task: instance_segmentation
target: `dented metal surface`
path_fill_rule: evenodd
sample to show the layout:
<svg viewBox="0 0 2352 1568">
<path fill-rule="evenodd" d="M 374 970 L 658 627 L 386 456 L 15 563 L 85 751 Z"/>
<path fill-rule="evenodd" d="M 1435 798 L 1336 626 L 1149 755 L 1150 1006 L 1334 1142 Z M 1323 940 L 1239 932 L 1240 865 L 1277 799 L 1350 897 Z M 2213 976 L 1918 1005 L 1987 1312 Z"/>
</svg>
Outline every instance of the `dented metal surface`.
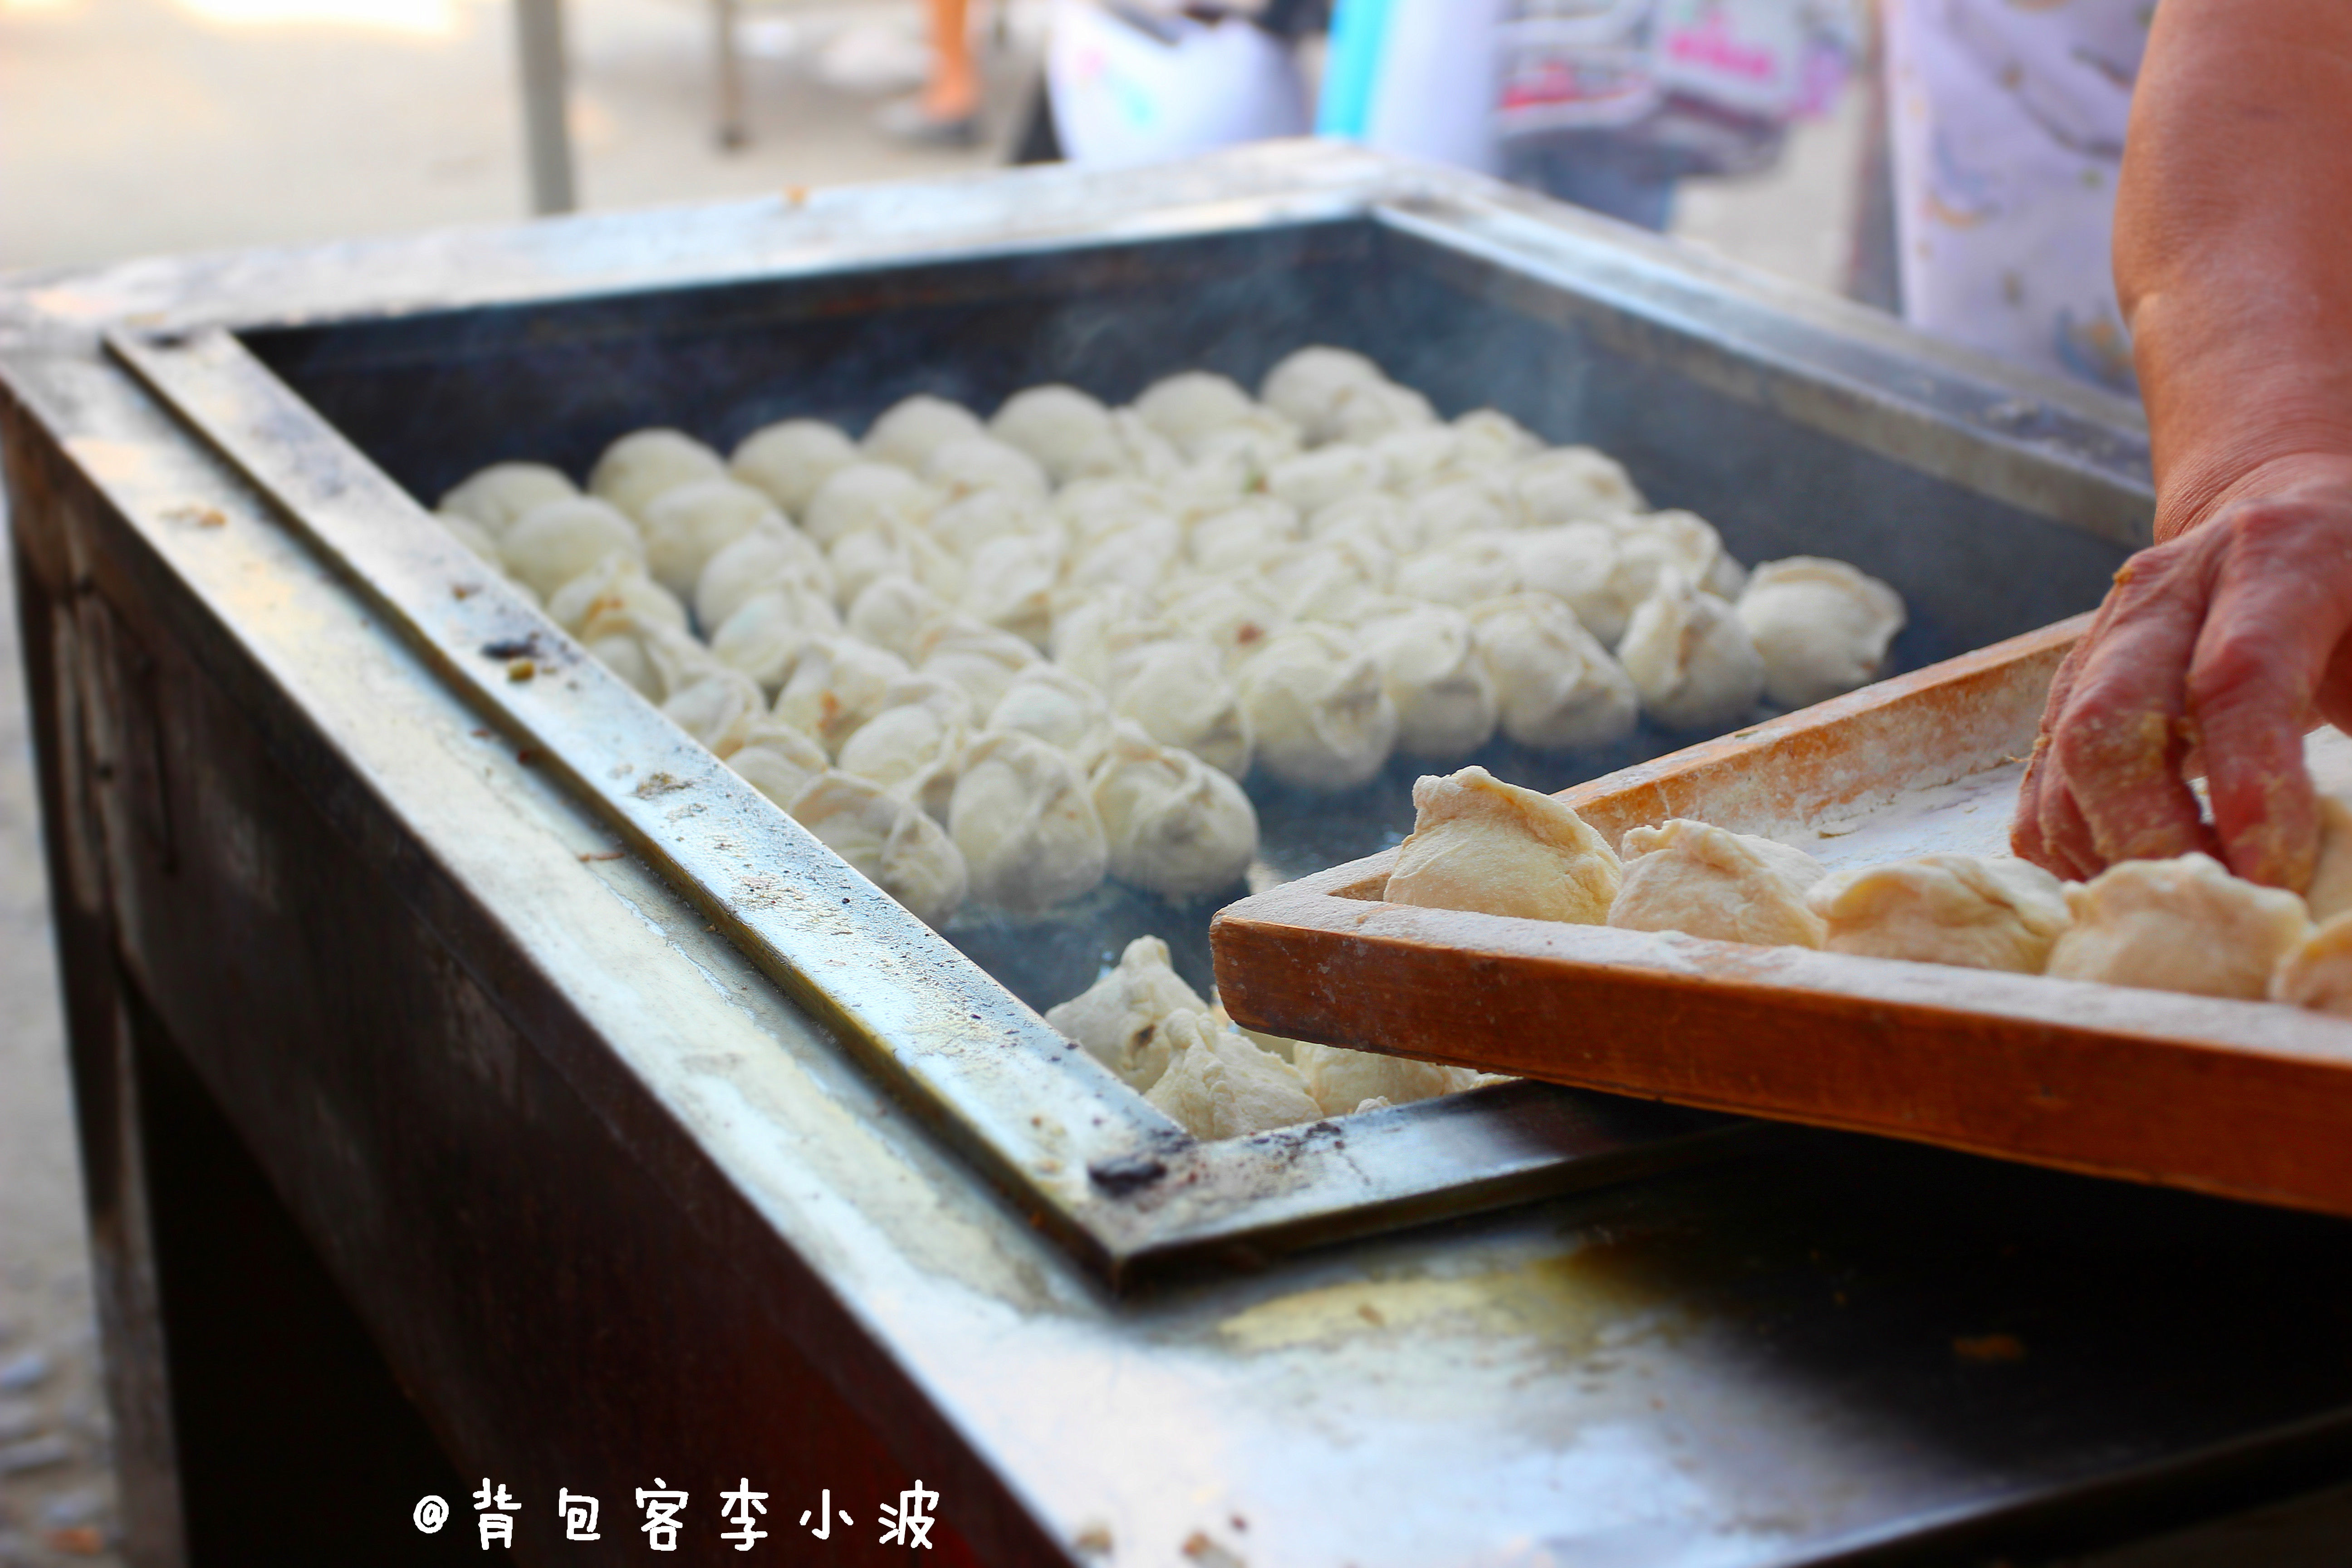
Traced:
<svg viewBox="0 0 2352 1568">
<path fill-rule="evenodd" d="M 592 666 L 565 663 L 517 689 L 483 648 L 545 627 L 495 591 L 380 474 L 267 418 L 271 400 L 180 387 L 234 463 L 101 353 L 96 330 L 113 326 L 158 385 L 225 345 L 202 325 L 653 284 L 886 252 L 971 253 L 1013 225 L 1150 235 L 1432 191 L 1533 223 L 1510 197 L 1345 153 L 1277 152 L 1114 179 L 1069 173 L 828 199 L 802 225 L 765 209 L 646 218 L 43 282 L 0 303 L 11 433 L 89 498 L 16 518 L 45 594 L 99 595 L 163 671 L 152 696 L 167 858 L 132 773 L 107 781 L 102 883 L 125 962 L 274 1177 L 459 1465 L 610 1482 L 660 1464 L 800 1463 L 792 1485 L 829 1485 L 792 1418 L 822 1382 L 912 1476 L 930 1477 L 982 1561 L 1796 1564 L 1884 1549 L 1942 1554 L 2121 1534 L 2340 1458 L 2352 1372 L 2339 1365 L 2352 1255 L 2337 1227 L 1828 1140 L 1794 1140 L 1750 1161 L 1284 1257 L 1255 1243 L 1423 1218 L 1423 1170 L 1446 1164 L 1520 1197 L 1580 1128 L 1557 1099 L 1520 1087 L 1202 1151 L 1129 1110 L 1096 1125 L 1089 1076 L 952 950 L 858 888 Z M 1657 261 L 1666 284 L 1762 329 L 1765 306 L 1699 268 Z M 1196 1265 L 1127 1296 L 1103 1289 L 1100 1265 L 1180 1252 Z M 1055 1131 L 1018 1119 L 992 1079 L 1067 1111 Z M 941 1099 L 973 1107 L 980 1138 L 905 1109 Z M 177 341 L 141 342 L 129 300 L 180 319 Z M 2010 1334 L 2021 1358 L 1982 1362 L 1954 1347 Z M 844 952 L 893 978 L 815 981 Z M 1892 393 L 1882 430 L 1934 422 Z"/>
</svg>

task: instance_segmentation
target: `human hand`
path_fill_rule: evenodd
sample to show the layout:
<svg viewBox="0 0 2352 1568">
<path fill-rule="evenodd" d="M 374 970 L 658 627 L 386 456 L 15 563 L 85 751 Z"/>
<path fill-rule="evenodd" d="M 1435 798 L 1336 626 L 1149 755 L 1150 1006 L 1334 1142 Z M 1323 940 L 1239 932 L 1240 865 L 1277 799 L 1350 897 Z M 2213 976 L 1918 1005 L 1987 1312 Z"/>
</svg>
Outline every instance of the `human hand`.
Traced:
<svg viewBox="0 0 2352 1568">
<path fill-rule="evenodd" d="M 2315 863 L 2320 818 L 2303 756 L 2305 732 L 2321 719 L 2352 729 L 2352 456 L 2320 455 L 2275 459 L 2238 485 L 2202 523 L 2133 557 L 2121 571 L 2088 632 L 2058 670 L 2022 787 L 2011 840 L 2016 853 L 2063 877 L 2084 879 L 2115 861 L 2206 851 L 2255 882 L 2301 890 Z M 2214 819 L 2206 824 L 2186 779 L 2203 763 Z"/>
</svg>

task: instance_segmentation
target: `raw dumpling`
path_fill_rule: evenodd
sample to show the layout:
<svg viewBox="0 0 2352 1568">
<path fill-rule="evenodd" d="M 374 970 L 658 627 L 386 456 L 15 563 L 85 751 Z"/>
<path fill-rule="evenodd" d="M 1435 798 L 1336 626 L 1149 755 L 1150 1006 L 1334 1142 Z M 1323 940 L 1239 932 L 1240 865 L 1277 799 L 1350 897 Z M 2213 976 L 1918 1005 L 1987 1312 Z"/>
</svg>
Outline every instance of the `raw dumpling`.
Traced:
<svg viewBox="0 0 2352 1568">
<path fill-rule="evenodd" d="M 1583 521 L 1513 533 L 1504 542 L 1518 568 L 1524 590 L 1548 594 L 1568 605 L 1584 629 L 1607 647 L 1621 639 L 1633 612 L 1654 581 L 1654 573 L 1645 575 L 1641 592 L 1627 598 L 1622 590 L 1618 533 L 1606 524 Z"/>
<path fill-rule="evenodd" d="M 1714 595 L 1693 588 L 1677 570 L 1662 573 L 1657 590 L 1636 609 L 1617 654 L 1644 708 L 1661 726 L 1682 731 L 1720 731 L 1749 718 L 1765 685 L 1763 662 L 1739 617 L 1731 605 Z"/>
<path fill-rule="evenodd" d="M 910 799 L 939 818 L 945 818 L 963 754 L 972 741 L 971 708 L 961 689 L 919 674 L 892 683 L 882 696 L 882 708 L 843 743 L 837 756 L 841 770 L 871 780 Z"/>
<path fill-rule="evenodd" d="M 1041 661 L 1035 648 L 1024 639 L 959 614 L 930 624 L 917 638 L 914 660 L 917 669 L 956 685 L 967 694 L 975 713 L 992 712 L 1020 672 Z"/>
<path fill-rule="evenodd" d="M 1362 1109 L 1368 1100 L 1400 1105 L 1473 1088 L 1479 1076 L 1475 1069 L 1302 1041 L 1294 1046 L 1294 1060 L 1305 1086 L 1325 1116 L 1350 1115 Z"/>
<path fill-rule="evenodd" d="M 691 482 L 726 478 L 726 465 L 711 448 L 675 429 L 650 428 L 622 436 L 604 450 L 590 473 L 588 491 L 632 518 L 641 518 L 646 506 L 667 489 Z"/>
<path fill-rule="evenodd" d="M 940 825 L 916 805 L 872 782 L 838 771 L 828 771 L 812 781 L 788 809 L 796 821 L 862 875 L 926 923 L 937 928 L 951 916 L 968 894 L 968 872 L 961 853 Z"/>
<path fill-rule="evenodd" d="M 1029 734 L 1003 731 L 984 735 L 970 749 L 950 805 L 950 831 L 970 868 L 974 894 L 985 902 L 1019 913 L 1034 913 L 1090 890 L 1101 881 L 1108 865 L 1108 843 L 1078 767 L 1061 751 Z"/>
<path fill-rule="evenodd" d="M 547 465 L 525 462 L 501 462 L 480 470 L 443 495 L 436 510 L 471 521 L 497 541 L 526 513 L 545 502 L 568 500 L 579 495 L 576 488 L 563 473 Z"/>
<path fill-rule="evenodd" d="M 1398 568 L 1397 580 L 1419 598 L 1465 608 L 1519 592 L 1522 575 L 1506 535 L 1473 533 L 1406 560 Z"/>
<path fill-rule="evenodd" d="M 601 608 L 579 634 L 588 652 L 620 679 L 657 705 L 690 679 L 716 663 L 706 647 L 688 633 L 662 620 L 640 615 L 624 605 Z"/>
<path fill-rule="evenodd" d="M 721 551 L 757 529 L 780 530 L 790 526 L 765 492 L 729 479 L 694 481 L 667 489 L 643 507 L 640 518 L 649 573 L 667 588 L 679 595 L 692 595 L 708 563 Z"/>
<path fill-rule="evenodd" d="M 1254 808 L 1237 784 L 1189 752 L 1160 746 L 1129 721 L 1115 726 L 1108 753 L 1093 772 L 1089 795 L 1108 842 L 1108 873 L 1129 884 L 1171 898 L 1190 898 L 1227 889 L 1239 880 L 1255 853 L 1258 833 Z"/>
<path fill-rule="evenodd" d="M 791 677 L 803 648 L 812 638 L 837 637 L 843 627 L 829 598 L 804 584 L 788 583 L 769 589 L 746 602 L 712 634 L 709 646 L 714 658 L 751 679 L 772 697 Z"/>
<path fill-rule="evenodd" d="M 772 710 L 776 717 L 816 740 L 835 756 L 856 730 L 882 710 L 886 695 L 894 682 L 910 673 L 904 660 L 850 637 L 815 637 L 805 643 Z"/>
<path fill-rule="evenodd" d="M 1253 734 L 1236 690 L 1225 675 L 1223 655 L 1214 645 L 1195 637 L 1177 637 L 1143 644 L 1114 655 L 1111 665 L 1112 712 L 1133 721 L 1154 740 L 1195 753 L 1202 762 L 1236 780 L 1246 776 L 1254 761 Z"/>
<path fill-rule="evenodd" d="M 1421 492 L 1406 504 L 1413 524 L 1423 537 L 1437 544 L 1457 543 L 1477 534 L 1496 534 L 1515 531 L 1521 526 L 1522 517 L 1508 489 L 1482 477 L 1454 479 Z"/>
<path fill-rule="evenodd" d="M 965 574 L 961 563 L 938 543 L 919 525 L 886 517 L 840 537 L 827 550 L 827 562 L 834 574 L 836 602 L 845 606 L 853 604 L 865 588 L 878 578 L 889 575 L 908 575 L 940 595 L 951 599 L 961 596 Z"/>
<path fill-rule="evenodd" d="M 2323 794 L 2318 796 L 2321 825 L 2320 845 L 2313 876 L 2303 894 L 2314 921 L 2327 922 L 2343 913 L 2352 912 L 2352 805 L 2336 796 Z"/>
<path fill-rule="evenodd" d="M 1208 1006 L 1172 969 L 1169 948 L 1160 937 L 1144 935 L 1128 944 L 1118 964 L 1080 995 L 1049 1009 L 1045 1016 L 1052 1027 L 1084 1048 L 1137 1091 L 1148 1091 L 1167 1068 L 1171 1053 L 1160 1026 L 1179 1008 L 1197 1016 L 1208 1013 Z"/>
<path fill-rule="evenodd" d="M 1806 905 L 1807 891 L 1826 874 L 1821 864 L 1804 852 L 1766 838 L 1738 834 L 1701 822 L 1677 817 L 1658 827 L 1635 827 L 1622 836 L 1622 881 L 1610 910 L 1607 923 L 1625 930 L 1679 932 L 1706 939 L 1772 946 L 1821 947 L 1825 932 L 1823 919 Z"/>
<path fill-rule="evenodd" d="M 1167 1016 L 1160 1025 L 1172 1057 L 1167 1068 L 1145 1096 L 1146 1100 L 1195 1137 L 1206 1141 L 1243 1136 L 1318 1119 L 1323 1114 L 1294 1068 L 1235 1033 L 1216 1028 L 1202 1013 L 1180 1008 Z"/>
<path fill-rule="evenodd" d="M 1748 574 L 1725 549 L 1718 532 L 1707 521 L 1688 510 L 1671 510 L 1641 515 L 1617 525 L 1629 537 L 1654 542 L 1688 579 L 1706 591 L 1736 605 L 1746 586 Z"/>
<path fill-rule="evenodd" d="M 755 720 L 744 733 L 742 743 L 724 760 L 729 766 L 779 807 L 788 809 L 808 784 L 829 769 L 830 762 L 822 747 L 804 734 L 778 720 Z"/>
<path fill-rule="evenodd" d="M 1295 786 L 1325 791 L 1349 790 L 1377 773 L 1395 743 L 1397 711 L 1384 689 L 1380 664 L 1338 627 L 1310 622 L 1296 626 L 1272 638 L 1241 672 L 1240 697 L 1259 762 L 1273 777 Z"/>
<path fill-rule="evenodd" d="M 1058 598 L 1048 646 L 1054 661 L 1100 689 L 1108 689 L 1112 658 L 1123 649 L 1177 635 L 1176 629 L 1155 616 L 1145 594 L 1121 584 L 1105 584 L 1065 594 Z"/>
<path fill-rule="evenodd" d="M 645 547 L 635 525 L 620 510 L 598 498 L 576 497 L 536 506 L 511 527 L 499 543 L 505 568 L 543 600 L 551 598 L 566 583 L 602 565 L 607 556 L 618 552 L 642 563 Z"/>
<path fill-rule="evenodd" d="M 2271 978 L 2268 994 L 2272 1000 L 2341 1017 L 2352 1018 L 2352 916 L 2336 916 L 2319 925 L 2280 961 Z"/>
<path fill-rule="evenodd" d="M 834 474 L 859 460 L 858 448 L 843 431 L 829 424 L 811 419 L 792 419 L 766 426 L 745 438 L 733 451 L 729 469 L 735 479 L 762 490 L 791 517 L 800 518 L 819 488 Z"/>
<path fill-rule="evenodd" d="M 1402 845 L 1382 895 L 1384 901 L 1584 924 L 1604 924 L 1622 878 L 1620 859 L 1605 840 L 1558 798 L 1502 783 L 1482 767 L 1470 766 L 1449 776 L 1423 776 L 1414 784 L 1415 827 Z"/>
<path fill-rule="evenodd" d="M 1458 443 L 1457 463 L 1466 469 L 1502 465 L 1532 457 L 1543 450 L 1542 441 L 1509 416 L 1493 408 L 1472 410 L 1456 417 L 1452 426 Z"/>
<path fill-rule="evenodd" d="M 724 625 L 749 600 L 770 590 L 790 584 L 802 585 L 831 600 L 835 585 L 832 571 L 815 544 L 791 524 L 778 521 L 758 527 L 715 553 L 702 570 L 693 588 L 692 602 L 697 622 L 709 634 Z"/>
<path fill-rule="evenodd" d="M 1266 492 L 1306 515 L 1354 496 L 1380 491 L 1388 474 L 1385 460 L 1367 447 L 1339 443 L 1287 458 L 1274 465 L 1266 476 Z"/>
<path fill-rule="evenodd" d="M 961 608 L 974 619 L 1017 636 L 1042 650 L 1048 638 L 1052 618 L 1052 605 L 1064 553 L 1060 540 L 1049 534 L 1017 534 L 995 539 L 982 547 L 967 560 Z"/>
<path fill-rule="evenodd" d="M 1479 657 L 1492 680 L 1496 696 L 1500 728 L 1512 741 L 1541 750 L 1570 750 L 1602 746 L 1622 739 L 1633 730 L 1638 719 L 1638 704 L 1629 674 L 1583 629 L 1565 605 L 1546 594 L 1519 594 L 1477 605 L 1469 613 Z"/>
<path fill-rule="evenodd" d="M 1261 412 L 1246 392 L 1227 377 L 1212 373 L 1196 371 L 1178 374 L 1157 381 L 1134 401 L 1133 411 L 1148 425 L 1190 456 L 1200 442 L 1220 429 L 1247 422 Z"/>
<path fill-rule="evenodd" d="M 1254 569 L 1274 552 L 1297 541 L 1301 531 L 1297 511 L 1286 502 L 1265 496 L 1245 498 L 1201 519 L 1190 530 L 1186 546 L 1194 564 L 1203 574 L 1221 574 Z"/>
<path fill-rule="evenodd" d="M 1383 493 L 1367 493 L 1349 497 L 1310 514 L 1306 529 L 1310 539 L 1318 542 L 1370 542 L 1398 557 L 1417 554 L 1430 543 L 1418 521 L 1402 500 Z"/>
<path fill-rule="evenodd" d="M 734 670 L 714 666 L 707 668 L 671 693 L 662 704 L 662 712 L 723 761 L 745 743 L 755 723 L 768 717 L 765 699 L 760 688 L 748 678 Z"/>
<path fill-rule="evenodd" d="M 799 519 L 809 538 L 828 552 L 843 538 L 864 530 L 887 524 L 918 527 L 927 522 L 943 501 L 938 491 L 903 468 L 884 463 L 863 461 L 837 469 L 818 487 Z"/>
<path fill-rule="evenodd" d="M 1066 538 L 1059 525 L 1040 505 L 1004 490 L 980 490 L 948 502 L 929 519 L 929 531 L 944 550 L 967 563 L 985 545 L 1003 537 L 1037 536 L 1063 544 Z"/>
<path fill-rule="evenodd" d="M 1102 536 L 1075 552 L 1066 575 L 1068 585 L 1078 589 L 1112 584 L 1125 585 L 1148 594 L 1172 573 L 1184 548 L 1181 526 L 1173 519 L 1160 516 Z"/>
<path fill-rule="evenodd" d="M 1791 708 L 1804 707 L 1868 684 L 1884 671 L 1892 637 L 1906 625 L 1905 605 L 1893 588 L 1842 562 L 1822 558 L 1796 557 L 1758 564 L 1738 604 L 1738 615 L 1763 661 L 1766 693 L 1774 703 Z"/>
<path fill-rule="evenodd" d="M 986 436 L 982 421 L 962 406 L 930 395 L 917 395 L 900 401 L 877 418 L 862 442 L 862 451 L 869 460 L 892 464 L 913 473 L 920 473 L 937 449 L 950 442 Z"/>
<path fill-rule="evenodd" d="M 1116 441 L 1111 430 L 1109 411 L 1096 398 L 1066 385 L 1046 385 L 1018 392 L 1003 405 L 990 422 L 991 435 L 1027 453 L 1045 468 L 1055 485 L 1062 485 L 1085 475 L 1112 471 L 1116 465 Z"/>
<path fill-rule="evenodd" d="M 1261 563 L 1260 578 L 1292 619 L 1353 624 L 1382 598 L 1396 572 L 1396 563 L 1375 543 L 1360 541 L 1326 542 L 1278 551 Z"/>
<path fill-rule="evenodd" d="M 1371 382 L 1360 382 L 1342 387 L 1335 395 L 1328 423 L 1333 439 L 1370 446 L 1392 434 L 1437 424 L 1437 415 L 1428 399 L 1419 392 L 1383 379 Z"/>
<path fill-rule="evenodd" d="M 986 719 L 988 729 L 1028 732 L 1086 763 L 1095 739 L 1109 722 L 1108 704 L 1096 688 L 1055 665 L 1039 662 L 1016 675 Z"/>
<path fill-rule="evenodd" d="M 892 574 L 874 579 L 856 597 L 844 621 L 848 633 L 911 662 L 916 657 L 918 644 L 931 627 L 955 615 L 954 605 L 908 576 Z"/>
<path fill-rule="evenodd" d="M 1410 755 L 1449 761 L 1475 750 L 1494 735 L 1500 708 L 1493 679 L 1477 650 L 1472 623 L 1461 611 L 1440 605 L 1425 605 L 1361 625 L 1363 645 L 1380 665 L 1384 688 L 1398 714 L 1397 747 Z"/>
<path fill-rule="evenodd" d="M 1307 442 L 1319 445 L 1338 436 L 1337 416 L 1341 395 L 1350 387 L 1386 380 L 1379 365 L 1362 354 L 1334 347 L 1318 345 L 1297 350 L 1274 365 L 1259 388 L 1260 400 L 1299 427 Z"/>
<path fill-rule="evenodd" d="M 546 614 L 566 631 L 591 640 L 599 633 L 593 629 L 599 618 L 620 610 L 685 631 L 688 623 L 686 609 L 677 597 L 647 575 L 643 562 L 625 551 L 616 550 L 590 570 L 574 577 L 547 599 Z"/>
<path fill-rule="evenodd" d="M 1427 426 L 1401 430 L 1381 438 L 1371 448 L 1381 458 L 1385 471 L 1383 485 L 1388 492 L 1402 497 L 1414 497 L 1473 476 L 1462 464 L 1462 438 L 1457 429 L 1445 426 Z"/>
<path fill-rule="evenodd" d="M 1166 619 L 1219 647 L 1231 669 L 1255 655 L 1288 620 L 1269 595 L 1255 584 L 1218 579 L 1188 586 L 1170 598 L 1165 608 Z"/>
<path fill-rule="evenodd" d="M 1542 526 L 1584 520 L 1603 521 L 1628 517 L 1643 510 L 1645 503 L 1621 464 L 1591 447 L 1573 446 L 1549 451 L 1524 461 L 1512 474 L 1512 488 L 1529 526 Z"/>
<path fill-rule="evenodd" d="M 2122 861 L 2089 882 L 2065 889 L 2073 922 L 2053 945 L 2045 973 L 2052 976 L 2211 996 L 2258 999 L 2266 996 L 2273 969 L 2309 935 L 2310 921 L 2301 898 L 2235 878 L 2210 856 L 2195 853 L 2171 859 Z"/>
<path fill-rule="evenodd" d="M 1834 872 L 1816 884 L 1808 896 L 1808 907 L 1826 922 L 1825 949 L 1834 952 L 2032 974 L 2042 973 L 2053 945 L 2070 921 L 2063 883 L 2042 868 L 2021 859 L 1942 854 Z"/>
<path fill-rule="evenodd" d="M 933 449 L 920 470 L 922 477 L 952 501 L 985 492 L 1001 493 L 1040 508 L 1050 499 L 1051 480 L 1036 460 L 1009 444 L 983 434 L 945 441 Z"/>
</svg>

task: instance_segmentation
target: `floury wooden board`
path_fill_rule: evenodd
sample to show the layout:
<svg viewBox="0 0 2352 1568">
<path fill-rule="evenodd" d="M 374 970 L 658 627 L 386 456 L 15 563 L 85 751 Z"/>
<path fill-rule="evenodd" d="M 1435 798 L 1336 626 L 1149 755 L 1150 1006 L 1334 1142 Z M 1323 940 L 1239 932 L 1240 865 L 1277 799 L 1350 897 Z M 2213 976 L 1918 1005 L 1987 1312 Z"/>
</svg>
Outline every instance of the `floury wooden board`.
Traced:
<svg viewBox="0 0 2352 1568">
<path fill-rule="evenodd" d="M 1381 903 L 1393 851 L 1270 890 L 1224 910 L 1212 931 L 1220 995 L 1238 1023 L 1281 1036 L 1422 1057 L 1605 1091 L 1890 1136 L 2087 1173 L 2352 1216 L 2352 1024 L 2278 1005 L 2200 998 L 2070 981 Z M 1613 844 L 1630 828 L 1683 816 L 1798 845 L 1835 867 L 1948 850 L 2002 853 L 2021 773 L 2053 672 L 2085 623 L 2078 618 L 1562 793 Z M 2309 753 L 2322 785 L 2352 786 L 2352 742 L 2323 731 Z"/>
</svg>

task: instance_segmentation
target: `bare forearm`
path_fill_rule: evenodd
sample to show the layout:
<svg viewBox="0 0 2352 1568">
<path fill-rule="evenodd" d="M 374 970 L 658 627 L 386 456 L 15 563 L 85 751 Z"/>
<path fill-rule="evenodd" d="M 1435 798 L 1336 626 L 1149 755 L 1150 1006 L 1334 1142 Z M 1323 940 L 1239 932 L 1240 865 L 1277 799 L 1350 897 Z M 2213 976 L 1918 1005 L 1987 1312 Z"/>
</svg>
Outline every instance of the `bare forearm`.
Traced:
<svg viewBox="0 0 2352 1568">
<path fill-rule="evenodd" d="M 2162 0 L 2137 92 L 2117 213 L 2116 258 L 2118 290 L 2132 331 L 2152 429 L 2159 492 L 2158 539 L 2197 525 L 2228 502 L 2259 491 L 2309 453 L 2352 454 L 2352 4 L 2345 0 Z"/>
</svg>

